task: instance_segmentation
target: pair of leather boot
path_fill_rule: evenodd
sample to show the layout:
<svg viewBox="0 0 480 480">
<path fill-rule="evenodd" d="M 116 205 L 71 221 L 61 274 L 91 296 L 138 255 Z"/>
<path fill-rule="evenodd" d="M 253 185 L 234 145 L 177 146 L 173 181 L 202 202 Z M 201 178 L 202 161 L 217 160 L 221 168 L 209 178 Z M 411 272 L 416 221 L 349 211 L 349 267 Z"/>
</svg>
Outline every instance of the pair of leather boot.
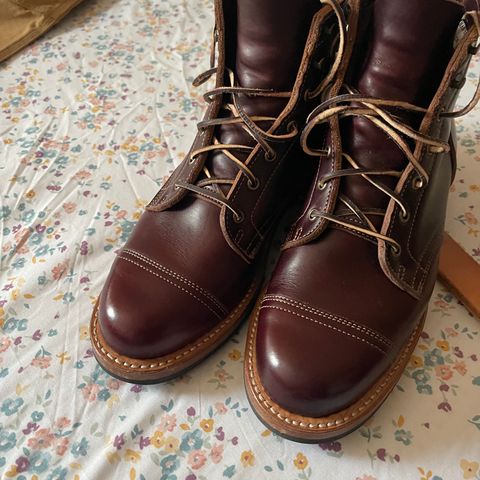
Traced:
<svg viewBox="0 0 480 480">
<path fill-rule="evenodd" d="M 127 243 L 118 253 L 91 319 L 91 336 L 97 361 L 111 374 L 131 382 L 148 383 L 168 380 L 198 363 L 222 343 L 251 311 L 245 358 L 245 380 L 248 397 L 255 412 L 270 428 L 291 439 L 314 442 L 339 437 L 358 427 L 381 405 L 399 378 L 419 338 L 436 277 L 448 192 L 456 169 L 454 118 L 473 109 L 480 93 L 461 111 L 452 111 L 480 34 L 479 7 L 476 1 L 436 0 L 216 0 L 211 68 L 195 80 L 196 85 L 214 77 L 216 86 L 205 94 L 208 107 L 190 151 L 146 209 Z M 302 202 L 270 279 L 265 281 L 266 260 L 275 228 L 288 208 L 301 198 Z"/>
</svg>

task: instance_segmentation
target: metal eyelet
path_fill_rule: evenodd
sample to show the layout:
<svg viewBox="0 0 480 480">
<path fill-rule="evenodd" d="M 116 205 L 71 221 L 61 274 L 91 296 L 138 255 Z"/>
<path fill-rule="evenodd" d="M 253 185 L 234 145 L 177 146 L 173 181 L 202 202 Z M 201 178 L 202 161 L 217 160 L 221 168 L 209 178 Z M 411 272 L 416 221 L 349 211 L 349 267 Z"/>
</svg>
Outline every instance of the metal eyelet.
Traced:
<svg viewBox="0 0 480 480">
<path fill-rule="evenodd" d="M 425 183 L 423 178 L 419 177 L 416 177 L 413 182 L 413 188 L 416 190 L 423 188 Z"/>
<path fill-rule="evenodd" d="M 247 184 L 248 189 L 253 191 L 258 189 L 260 185 L 260 183 L 259 179 L 255 177 L 253 183 L 251 179 L 248 179 Z"/>
<path fill-rule="evenodd" d="M 190 157 L 188 161 L 188 164 L 191 165 L 195 162 L 196 158 L 194 157 Z"/>
<path fill-rule="evenodd" d="M 394 257 L 399 257 L 401 254 L 401 246 L 391 245 L 391 249 L 392 255 L 396 256 Z"/>
<path fill-rule="evenodd" d="M 400 213 L 399 217 L 401 222 L 404 223 L 408 222 L 408 221 L 410 218 L 410 212 L 407 210 L 405 210 L 405 214 L 402 210 Z"/>
<path fill-rule="evenodd" d="M 317 184 L 317 186 L 318 190 L 322 191 L 323 190 L 327 187 L 327 183 L 322 180 L 319 180 Z"/>
<path fill-rule="evenodd" d="M 271 162 L 275 160 L 277 158 L 277 154 L 275 152 L 271 154 L 269 153 L 271 152 L 267 152 L 264 157 L 267 162 Z"/>
<path fill-rule="evenodd" d="M 325 151 L 324 149 L 324 151 L 323 155 L 326 155 L 324 156 L 329 157 L 332 153 L 332 148 L 330 144 Z"/>
<path fill-rule="evenodd" d="M 321 70 L 325 61 L 325 57 L 322 57 L 317 61 L 313 63 L 315 69 Z"/>
<path fill-rule="evenodd" d="M 287 128 L 288 133 L 290 133 L 294 131 L 296 129 L 298 134 L 298 126 L 296 121 L 294 120 L 293 120 L 288 123 Z"/>
<path fill-rule="evenodd" d="M 318 217 L 317 210 L 315 208 L 311 208 L 313 209 L 310 209 L 308 217 L 312 221 L 316 220 Z"/>
<path fill-rule="evenodd" d="M 244 213 L 241 211 L 239 211 L 235 213 L 234 212 L 233 219 L 235 223 L 242 223 L 245 217 L 244 218 Z"/>
</svg>

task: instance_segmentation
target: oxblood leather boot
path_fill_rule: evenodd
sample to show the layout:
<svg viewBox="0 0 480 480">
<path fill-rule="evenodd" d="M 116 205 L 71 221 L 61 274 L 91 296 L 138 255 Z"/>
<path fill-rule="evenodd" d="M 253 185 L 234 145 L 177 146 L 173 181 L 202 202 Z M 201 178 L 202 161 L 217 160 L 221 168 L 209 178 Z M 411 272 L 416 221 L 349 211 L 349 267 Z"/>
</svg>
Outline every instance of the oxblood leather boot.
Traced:
<svg viewBox="0 0 480 480">
<path fill-rule="evenodd" d="M 189 153 L 146 209 L 126 245 L 119 251 L 93 313 L 91 324 L 91 337 L 96 358 L 107 371 L 124 380 L 141 383 L 160 382 L 179 374 L 200 361 L 234 331 L 254 300 L 264 274 L 263 256 L 274 225 L 285 204 L 308 176 L 302 175 L 302 165 L 309 163 L 304 160 L 297 166 L 289 155 L 298 143 L 299 132 L 308 112 L 333 80 L 340 68 L 344 50 L 343 10 L 330 0 L 301 0 L 292 9 L 289 0 L 217 0 L 211 68 L 193 82 L 199 84 L 211 77 L 216 76 L 216 87 L 205 95 L 209 105 L 204 119 L 198 125 L 198 133 Z"/>
<path fill-rule="evenodd" d="M 252 406 L 263 422 L 282 435 L 299 441 L 315 442 L 345 435 L 365 422 L 380 406 L 399 379 L 422 331 L 428 303 L 436 279 L 439 251 L 442 241 L 447 196 L 455 171 L 455 139 L 453 118 L 471 110 L 480 97 L 478 89 L 473 101 L 461 112 L 451 113 L 479 36 L 478 6 L 475 1 L 465 4 L 443 0 L 377 0 L 373 2 L 362 1 L 358 33 L 344 86 L 313 111 L 302 134 L 302 144 L 306 152 L 319 158 L 319 167 L 302 214 L 291 230 L 269 284 L 253 312 L 247 339 L 245 374 L 247 393 Z M 355 35 L 355 28 L 349 28 L 349 36 Z"/>
</svg>

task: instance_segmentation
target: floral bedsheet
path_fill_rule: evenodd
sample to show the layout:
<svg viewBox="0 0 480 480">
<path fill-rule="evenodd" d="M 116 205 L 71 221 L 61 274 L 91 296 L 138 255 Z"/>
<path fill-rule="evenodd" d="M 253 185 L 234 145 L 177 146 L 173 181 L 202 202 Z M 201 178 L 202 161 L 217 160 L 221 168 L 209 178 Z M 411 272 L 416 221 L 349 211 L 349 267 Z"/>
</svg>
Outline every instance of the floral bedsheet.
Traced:
<svg viewBox="0 0 480 480">
<path fill-rule="evenodd" d="M 93 356 L 88 336 L 89 315 L 117 250 L 125 242 L 144 207 L 186 153 L 203 110 L 200 92 L 190 86 L 194 76 L 207 67 L 212 18 L 211 0 L 88 0 L 46 36 L 0 67 L 0 479 L 143 479 L 184 480 L 249 479 L 434 480 L 480 479 L 480 325 L 447 290 L 437 285 L 423 335 L 401 381 L 381 410 L 361 429 L 341 440 L 319 445 L 296 444 L 273 435 L 257 419 L 249 407 L 243 388 L 242 369 L 245 326 L 221 349 L 186 376 L 163 385 L 137 386 L 120 382 L 100 370 Z M 459 170 L 451 192 L 447 229 L 473 257 L 480 261 L 480 109 L 459 122 Z M 472 67 L 461 103 L 472 95 L 480 68 L 477 60 Z"/>
</svg>

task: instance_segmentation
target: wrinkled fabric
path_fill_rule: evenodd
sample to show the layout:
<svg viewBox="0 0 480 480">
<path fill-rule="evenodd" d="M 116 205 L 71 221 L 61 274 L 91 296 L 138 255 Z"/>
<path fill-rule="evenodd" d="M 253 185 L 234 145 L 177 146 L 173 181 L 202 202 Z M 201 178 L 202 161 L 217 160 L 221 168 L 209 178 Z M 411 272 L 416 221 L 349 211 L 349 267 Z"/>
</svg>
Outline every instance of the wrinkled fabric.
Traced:
<svg viewBox="0 0 480 480">
<path fill-rule="evenodd" d="M 207 67 L 213 15 L 211 0 L 184 1 L 176 0 L 92 0 L 78 7 L 66 20 L 14 58 L 0 64 L 0 475 L 7 478 L 214 480 L 218 479 L 359 480 L 480 478 L 480 381 L 479 320 L 471 317 L 450 293 L 437 284 L 422 338 L 398 386 L 378 413 L 363 428 L 340 440 L 320 445 L 303 445 L 284 440 L 269 432 L 252 413 L 244 392 L 242 372 L 245 326 L 211 357 L 183 377 L 162 385 L 136 386 L 118 381 L 102 371 L 93 357 L 87 330 L 91 312 L 117 250 L 124 244 L 143 209 L 187 151 L 204 108 L 201 89 L 192 88 L 191 79 Z M 459 120 L 458 171 L 451 193 L 447 229 L 476 260 L 480 262 L 480 124 L 478 111 Z M 463 105 L 472 96 L 480 68 L 476 59 L 459 103 Z"/>
<path fill-rule="evenodd" d="M 79 4 L 82 0 L 3 0 L 0 3 L 0 62 L 4 60 L 20 50 L 44 33 L 55 24 L 74 7 Z"/>
</svg>

